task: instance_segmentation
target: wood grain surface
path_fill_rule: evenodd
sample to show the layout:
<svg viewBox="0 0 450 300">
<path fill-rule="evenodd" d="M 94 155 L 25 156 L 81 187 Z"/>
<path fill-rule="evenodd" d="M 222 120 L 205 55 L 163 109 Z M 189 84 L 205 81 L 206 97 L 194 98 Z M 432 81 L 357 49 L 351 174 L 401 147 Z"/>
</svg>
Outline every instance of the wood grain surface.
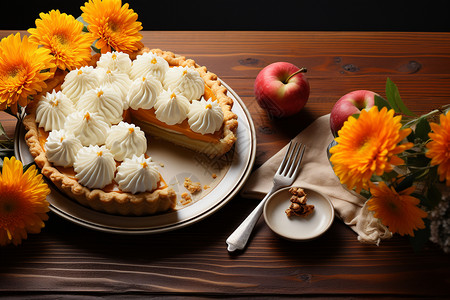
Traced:
<svg viewBox="0 0 450 300">
<path fill-rule="evenodd" d="M 227 253 L 225 240 L 256 205 L 255 201 L 236 196 L 222 209 L 206 219 L 186 228 L 158 235 L 126 236 L 98 232 L 78 226 L 52 214 L 41 234 L 31 235 L 18 247 L 11 246 L 0 248 L 0 297 L 19 298 L 66 297 L 79 299 L 108 296 L 112 298 L 169 296 L 184 297 L 265 296 L 269 297 L 296 296 L 319 298 L 340 297 L 347 298 L 364 297 L 433 297 L 444 298 L 450 296 L 450 258 L 433 244 L 427 244 L 423 251 L 414 253 L 407 238 L 397 236 L 377 246 L 360 244 L 352 231 L 337 219 L 327 233 L 318 239 L 305 243 L 296 243 L 283 240 L 274 235 L 261 219 L 258 224 L 249 247 L 237 255 Z M 255 169 L 277 152 L 292 138 L 319 116 L 329 113 L 334 103 L 347 92 L 358 89 L 370 89 L 383 95 L 387 76 L 396 83 L 405 102 L 415 113 L 423 113 L 450 102 L 450 33 L 356 32 L 188 32 L 143 32 L 143 43 L 149 47 L 169 50 L 193 59 L 215 73 L 241 97 L 251 113 L 257 131 L 257 151 Z M 287 61 L 307 68 L 311 87 L 309 102 L 299 114 L 285 119 L 272 119 L 254 102 L 253 83 L 258 72 L 265 66 L 276 61 Z M 0 120 L 9 134 L 13 136 L 15 120 L 0 112 Z M 0 37 L 8 35 L 9 31 L 0 31 Z"/>
</svg>

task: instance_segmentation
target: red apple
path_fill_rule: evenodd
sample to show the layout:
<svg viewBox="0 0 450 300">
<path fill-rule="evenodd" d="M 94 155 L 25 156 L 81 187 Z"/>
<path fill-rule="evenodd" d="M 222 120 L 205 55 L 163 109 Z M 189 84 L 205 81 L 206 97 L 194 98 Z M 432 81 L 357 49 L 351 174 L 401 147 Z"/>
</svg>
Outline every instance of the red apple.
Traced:
<svg viewBox="0 0 450 300">
<path fill-rule="evenodd" d="M 300 111 L 305 105 L 309 97 L 310 87 L 307 79 L 303 73 L 306 72 L 306 68 L 300 68 L 288 62 L 277 62 L 269 65 L 260 71 L 255 81 L 254 87 L 254 91 L 257 103 L 271 115 L 275 117 L 284 117 L 292 115 Z"/>
<path fill-rule="evenodd" d="M 331 111 L 330 118 L 330 127 L 333 134 L 337 137 L 337 133 L 341 128 L 348 117 L 354 114 L 358 114 L 364 109 L 369 109 L 375 105 L 375 95 L 379 95 L 369 90 L 357 90 L 352 92 L 348 93 L 340 98 L 335 104 Z"/>
</svg>

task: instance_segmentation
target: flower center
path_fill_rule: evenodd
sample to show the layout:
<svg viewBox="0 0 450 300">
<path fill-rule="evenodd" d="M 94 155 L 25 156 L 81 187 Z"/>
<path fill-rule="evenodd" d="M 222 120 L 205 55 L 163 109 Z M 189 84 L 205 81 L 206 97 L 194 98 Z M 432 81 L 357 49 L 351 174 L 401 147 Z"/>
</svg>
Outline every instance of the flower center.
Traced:
<svg viewBox="0 0 450 300">
<path fill-rule="evenodd" d="M 59 34 L 61 33 L 55 35 L 55 36 L 59 44 L 64 45 L 68 44 L 68 38 L 63 34 Z"/>
<path fill-rule="evenodd" d="M 396 195 L 391 195 L 392 198 L 388 200 L 388 202 L 387 204 L 389 208 L 393 212 L 397 212 L 399 209 L 398 203 L 399 199 L 400 198 Z"/>
<path fill-rule="evenodd" d="M 8 202 L 8 201 L 4 203 L 3 204 L 2 209 L 4 213 L 10 213 L 14 211 L 15 207 L 13 202 Z"/>
<path fill-rule="evenodd" d="M 108 26 L 111 31 L 115 32 L 119 31 L 120 27 L 121 26 L 117 23 L 113 21 L 109 21 L 111 22 L 108 22 Z"/>
<path fill-rule="evenodd" d="M 129 128 L 129 134 L 132 134 L 134 132 L 134 128 Z"/>
<path fill-rule="evenodd" d="M 18 75 L 19 71 L 20 71 L 18 67 L 14 66 L 11 70 L 9 70 L 7 74 L 8 74 L 9 77 L 14 78 Z"/>
<path fill-rule="evenodd" d="M 146 162 L 142 162 L 144 163 L 141 163 L 142 168 L 147 168 L 148 164 Z"/>
</svg>

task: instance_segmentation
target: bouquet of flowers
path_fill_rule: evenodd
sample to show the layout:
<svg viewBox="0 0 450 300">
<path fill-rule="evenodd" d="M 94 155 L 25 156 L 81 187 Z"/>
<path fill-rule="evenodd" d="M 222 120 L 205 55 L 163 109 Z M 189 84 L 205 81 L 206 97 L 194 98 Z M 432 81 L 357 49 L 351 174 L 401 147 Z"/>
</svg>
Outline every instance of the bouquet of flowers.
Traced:
<svg viewBox="0 0 450 300">
<path fill-rule="evenodd" d="M 376 95 L 374 106 L 358 115 L 350 116 L 339 131 L 335 139 L 336 145 L 330 149 L 330 159 L 335 173 L 346 187 L 367 198 L 366 207 L 393 233 L 411 236 L 413 244 L 417 249 L 430 239 L 441 246 L 445 252 L 450 252 L 450 213 L 449 204 L 442 192 L 448 192 L 443 185 L 450 186 L 450 112 L 450 104 L 418 117 L 408 109 L 401 99 L 397 86 L 388 78 L 386 85 L 386 99 Z"/>
<path fill-rule="evenodd" d="M 53 78 L 59 74 L 91 64 L 92 51 L 105 53 L 112 50 L 130 53 L 142 47 L 141 22 L 137 21 L 138 15 L 120 0 L 89 0 L 81 8 L 82 12 L 80 20 L 56 10 L 40 14 L 35 23 L 37 27 L 28 29 L 29 35 L 12 34 L 0 40 L 0 111 L 4 111 L 20 119 L 24 114 L 24 108 L 49 86 Z M 24 167 L 21 162 L 12 157 L 12 139 L 8 137 L 0 123 L 0 246 L 11 244 L 17 245 L 27 238 L 27 233 L 39 233 L 44 225 L 44 221 L 48 219 L 49 204 L 45 197 L 50 193 L 50 189 L 36 169 L 34 165 Z"/>
</svg>

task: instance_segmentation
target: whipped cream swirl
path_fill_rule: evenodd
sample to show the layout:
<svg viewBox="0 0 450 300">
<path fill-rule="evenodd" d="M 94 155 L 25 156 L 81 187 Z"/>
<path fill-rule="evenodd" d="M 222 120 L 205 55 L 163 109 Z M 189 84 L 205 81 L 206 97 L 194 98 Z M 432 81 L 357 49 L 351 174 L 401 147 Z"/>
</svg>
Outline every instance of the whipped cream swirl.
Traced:
<svg viewBox="0 0 450 300">
<path fill-rule="evenodd" d="M 80 141 L 72 134 L 67 132 L 63 129 L 59 130 L 54 130 L 49 133 L 47 140 L 44 146 L 48 160 L 57 166 L 68 167 L 72 167 L 74 162 L 77 154 L 79 150 L 83 147 Z"/>
<path fill-rule="evenodd" d="M 203 134 L 210 134 L 220 129 L 223 123 L 223 119 L 224 115 L 222 110 L 220 106 L 217 101 L 213 101 L 210 99 L 206 101 L 203 97 L 200 101 L 193 101 L 190 106 L 190 109 L 188 115 L 188 122 L 191 129 L 195 132 Z"/>
<path fill-rule="evenodd" d="M 45 131 L 58 130 L 63 128 L 66 117 L 70 114 L 75 111 L 74 105 L 70 99 L 64 95 L 61 91 L 57 92 L 54 89 L 51 94 L 47 92 L 45 96 L 41 96 L 36 108 L 36 120 L 41 128 L 42 126 Z"/>
<path fill-rule="evenodd" d="M 198 100 L 204 94 L 205 88 L 205 84 L 199 72 L 192 68 L 178 66 L 180 67 L 174 67 L 169 69 L 166 74 L 163 83 L 164 87 L 166 90 L 170 89 L 175 92 L 181 93 L 190 101 L 194 100 Z"/>
<path fill-rule="evenodd" d="M 105 86 L 112 89 L 116 94 L 120 95 L 121 99 L 125 102 L 127 94 L 132 82 L 127 74 L 112 70 L 101 69 L 97 69 L 99 77 L 101 78 L 100 86 Z"/>
<path fill-rule="evenodd" d="M 128 74 L 130 73 L 132 62 L 128 54 L 121 52 L 114 51 L 112 52 L 108 52 L 101 55 L 99 60 L 97 63 L 97 67 L 121 73 Z"/>
<path fill-rule="evenodd" d="M 136 156 L 134 154 L 132 158 L 126 158 L 117 169 L 117 173 L 115 177 L 115 180 L 119 186 L 119 189 L 126 192 L 130 192 L 134 194 L 141 192 L 150 191 L 156 189 L 160 180 L 160 176 L 156 165 L 151 161 L 151 157 L 146 159 L 144 155 Z"/>
<path fill-rule="evenodd" d="M 90 146 L 81 148 L 78 153 L 74 165 L 75 176 L 80 184 L 89 188 L 102 188 L 113 182 L 116 165 L 112 153 L 104 146 L 92 145 Z"/>
<path fill-rule="evenodd" d="M 131 158 L 133 154 L 138 155 L 144 154 L 147 149 L 147 140 L 143 131 L 138 127 L 133 124 L 130 124 L 125 122 L 121 122 L 117 125 L 112 126 L 108 133 L 105 143 L 106 147 L 111 150 L 115 160 L 122 161 L 126 158 Z"/>
<path fill-rule="evenodd" d="M 92 89 L 86 92 L 78 101 L 75 106 L 78 111 L 88 111 L 93 113 L 97 113 L 102 116 L 103 116 L 105 121 L 110 124 L 115 124 L 119 123 L 122 119 L 123 115 L 124 103 L 120 95 L 115 92 L 111 87 L 103 86 L 98 88 Z"/>
<path fill-rule="evenodd" d="M 134 80 L 128 92 L 127 97 L 127 102 L 129 107 L 135 110 L 140 108 L 145 109 L 149 109 L 153 108 L 157 97 L 163 90 L 161 82 L 154 77 L 150 75 L 151 76 L 140 77 Z"/>
<path fill-rule="evenodd" d="M 137 56 L 137 57 L 133 62 L 130 72 L 130 78 L 133 80 L 151 75 L 158 79 L 159 81 L 163 80 L 166 73 L 169 69 L 169 65 L 167 61 L 163 58 L 151 52 L 147 52 Z"/>
<path fill-rule="evenodd" d="M 96 70 L 91 66 L 86 66 L 70 71 L 65 77 L 64 82 L 61 86 L 62 92 L 75 103 L 76 103 L 83 94 L 89 90 L 98 87 L 101 80 L 98 78 Z"/>
<path fill-rule="evenodd" d="M 187 98 L 181 94 L 173 92 L 169 89 L 168 91 L 164 91 L 157 97 L 155 105 L 154 104 L 156 118 L 161 121 L 169 125 L 179 124 L 180 123 L 187 118 L 187 112 L 188 114 L 190 104 Z"/>
<path fill-rule="evenodd" d="M 92 113 L 84 111 L 81 111 L 72 113 L 68 116 L 65 123 L 64 128 L 67 132 L 71 133 L 80 140 L 83 146 L 96 145 L 100 145 L 104 144 L 109 127 L 103 117 L 97 113 Z"/>
</svg>

